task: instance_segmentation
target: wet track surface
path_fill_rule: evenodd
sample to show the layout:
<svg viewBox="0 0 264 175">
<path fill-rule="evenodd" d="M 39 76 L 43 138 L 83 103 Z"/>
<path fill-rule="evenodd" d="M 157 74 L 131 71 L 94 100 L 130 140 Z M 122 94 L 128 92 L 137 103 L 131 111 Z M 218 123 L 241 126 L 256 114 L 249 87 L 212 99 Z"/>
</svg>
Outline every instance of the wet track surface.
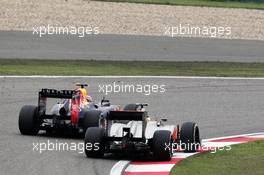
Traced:
<svg viewBox="0 0 264 175">
<path fill-rule="evenodd" d="M 73 175 L 78 174 L 101 175 L 108 175 L 112 166 L 118 161 L 111 159 L 87 159 L 84 154 L 81 154 L 76 151 L 48 151 L 41 153 L 34 151 L 32 143 L 52 141 L 69 142 L 83 142 L 79 139 L 58 138 L 39 136 L 21 136 L 18 129 L 18 113 L 23 104 L 37 104 L 37 93 L 39 89 L 43 87 L 52 88 L 72 89 L 75 82 L 88 82 L 90 85 L 88 93 L 98 102 L 105 95 L 98 92 L 98 85 L 106 84 L 110 84 L 117 80 L 129 84 L 155 84 L 159 85 L 164 84 L 166 88 L 166 93 L 153 93 L 148 96 L 141 93 L 113 93 L 106 96 L 114 104 L 124 105 L 131 102 L 137 102 L 150 103 L 148 108 L 150 116 L 159 117 L 167 117 L 170 123 L 177 124 L 186 121 L 196 121 L 200 127 L 202 137 L 205 138 L 254 132 L 263 131 L 264 115 L 264 80 L 227 80 L 205 79 L 167 79 L 157 78 L 153 79 L 127 78 L 116 79 L 110 78 L 80 78 L 76 79 L 70 78 L 51 79 L 23 78 L 0 78 L 0 114 L 1 118 L 0 123 L 0 164 L 1 174 L 5 175 L 14 174 L 30 174 Z"/>
</svg>

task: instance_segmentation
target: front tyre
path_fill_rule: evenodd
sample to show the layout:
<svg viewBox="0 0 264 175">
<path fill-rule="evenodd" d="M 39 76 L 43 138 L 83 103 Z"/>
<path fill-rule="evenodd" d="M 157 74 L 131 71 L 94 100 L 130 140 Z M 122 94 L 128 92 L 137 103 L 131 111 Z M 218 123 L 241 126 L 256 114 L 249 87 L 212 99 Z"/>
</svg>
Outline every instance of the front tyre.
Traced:
<svg viewBox="0 0 264 175">
<path fill-rule="evenodd" d="M 38 134 L 39 130 L 39 126 L 40 126 L 38 118 L 38 108 L 37 106 L 25 105 L 25 107 L 24 105 L 20 111 L 19 115 L 19 119 L 18 123 L 21 134 L 26 135 L 34 135 Z"/>
<path fill-rule="evenodd" d="M 159 131 L 155 131 L 153 138 L 152 144 L 153 144 L 152 146 L 154 157 L 156 160 L 163 161 L 167 161 L 171 160 L 172 154 L 172 145 L 171 132 L 166 130 L 157 130 Z"/>
<path fill-rule="evenodd" d="M 84 142 L 85 142 L 85 153 L 87 157 L 89 157 L 98 158 L 103 157 L 105 149 L 105 139 L 104 141 L 105 135 L 105 131 L 103 128 L 95 127 L 91 127 L 86 130 Z"/>
</svg>

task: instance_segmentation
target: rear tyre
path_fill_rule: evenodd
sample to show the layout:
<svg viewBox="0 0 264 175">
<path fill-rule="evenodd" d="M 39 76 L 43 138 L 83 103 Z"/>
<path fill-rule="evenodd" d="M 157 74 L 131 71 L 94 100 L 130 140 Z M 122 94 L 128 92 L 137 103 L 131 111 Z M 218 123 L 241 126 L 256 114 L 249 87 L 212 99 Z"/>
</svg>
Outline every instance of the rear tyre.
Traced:
<svg viewBox="0 0 264 175">
<path fill-rule="evenodd" d="M 196 152 L 200 145 L 200 138 L 199 129 L 197 124 L 193 122 L 186 122 L 185 124 L 184 122 L 181 128 L 180 132 L 181 148 L 184 149 L 185 152 Z"/>
<path fill-rule="evenodd" d="M 156 161 L 157 160 L 162 161 L 166 161 L 171 160 L 172 154 L 172 148 L 171 133 L 170 131 L 162 130 L 157 130 L 159 131 L 155 131 L 153 138 L 152 145 L 153 153 Z"/>
<path fill-rule="evenodd" d="M 124 108 L 124 110 L 137 110 L 138 106 L 137 104 L 127 104 Z"/>
<path fill-rule="evenodd" d="M 36 106 L 24 105 L 20 111 L 19 115 L 19 119 L 18 123 L 21 134 L 26 135 L 36 135 L 39 131 L 40 122 L 39 122 L 37 113 L 38 111 L 38 107 Z"/>
<path fill-rule="evenodd" d="M 84 115 L 83 127 L 84 133 L 85 133 L 88 128 L 91 127 L 98 127 L 99 125 L 99 120 L 101 112 L 102 111 L 96 110 L 92 110 L 90 111 L 86 111 Z"/>
<path fill-rule="evenodd" d="M 85 142 L 85 153 L 87 157 L 89 157 L 98 158 L 103 157 L 105 149 L 105 140 L 104 142 L 105 134 L 105 130 L 102 128 L 95 127 L 91 127 L 86 130 L 84 142 Z"/>
</svg>

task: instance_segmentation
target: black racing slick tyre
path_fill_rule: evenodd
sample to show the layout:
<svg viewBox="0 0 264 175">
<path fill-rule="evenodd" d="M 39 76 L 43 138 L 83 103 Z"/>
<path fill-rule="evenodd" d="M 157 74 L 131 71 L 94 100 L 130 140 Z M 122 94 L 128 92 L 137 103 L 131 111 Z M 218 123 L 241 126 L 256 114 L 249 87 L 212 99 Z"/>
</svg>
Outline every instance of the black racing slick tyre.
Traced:
<svg viewBox="0 0 264 175">
<path fill-rule="evenodd" d="M 162 161 L 166 161 L 171 160 L 172 154 L 172 145 L 171 132 L 166 130 L 157 130 L 159 131 L 155 131 L 152 142 L 152 149 L 155 160 Z"/>
<path fill-rule="evenodd" d="M 19 115 L 19 119 L 18 123 L 20 132 L 24 135 L 34 135 L 38 134 L 39 130 L 40 123 L 38 119 L 38 107 L 36 106 L 24 105 L 20 111 Z"/>
<path fill-rule="evenodd" d="M 200 143 L 200 138 L 199 129 L 197 124 L 193 122 L 185 122 L 187 123 L 183 123 L 182 127 L 181 125 L 180 135 L 181 147 L 184 151 L 185 152 L 196 152 L 199 147 L 201 142 Z"/>
<path fill-rule="evenodd" d="M 98 158 L 103 157 L 105 149 L 105 131 L 103 128 L 95 127 L 91 127 L 86 130 L 84 142 L 85 142 L 85 153 L 87 157 Z"/>
<path fill-rule="evenodd" d="M 98 127 L 99 125 L 99 120 L 101 112 L 102 111 L 96 110 L 92 110 L 90 111 L 86 111 L 84 115 L 83 126 L 84 134 L 88 128 L 91 127 Z"/>
<path fill-rule="evenodd" d="M 127 104 L 124 108 L 124 110 L 137 110 L 138 106 L 137 104 Z"/>
</svg>

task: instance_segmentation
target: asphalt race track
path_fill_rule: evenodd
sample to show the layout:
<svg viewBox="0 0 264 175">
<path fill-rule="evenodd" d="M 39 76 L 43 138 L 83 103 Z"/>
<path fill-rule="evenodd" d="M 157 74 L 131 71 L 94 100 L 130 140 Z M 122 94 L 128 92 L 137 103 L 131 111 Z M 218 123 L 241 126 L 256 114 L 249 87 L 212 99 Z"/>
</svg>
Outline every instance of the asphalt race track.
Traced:
<svg viewBox="0 0 264 175">
<path fill-rule="evenodd" d="M 48 139 L 54 142 L 57 140 L 63 142 L 82 142 L 82 140 L 61 138 L 52 138 L 45 136 L 21 136 L 18 129 L 18 114 L 22 105 L 27 104 L 37 104 L 37 93 L 40 88 L 45 87 L 53 88 L 72 89 L 75 82 L 90 82 L 89 93 L 93 97 L 95 101 L 99 101 L 105 94 L 98 92 L 98 84 L 110 84 L 115 81 L 119 81 L 130 84 L 149 84 L 166 85 L 166 92 L 154 94 L 147 96 L 140 93 L 113 93 L 107 96 L 111 100 L 113 104 L 119 104 L 123 105 L 130 102 L 147 102 L 150 106 L 148 107 L 151 116 L 158 117 L 167 117 L 171 123 L 177 124 L 186 121 L 196 121 L 200 126 L 202 137 L 205 138 L 229 135 L 257 132 L 263 131 L 264 116 L 264 112 L 263 108 L 264 104 L 264 80 L 250 80 L 246 79 L 238 80 L 202 79 L 175 79 L 171 78 L 167 79 L 157 78 L 148 79 L 140 78 L 80 78 L 76 79 L 70 78 L 49 79 L 25 78 L 0 78 L 0 114 L 1 118 L 0 133 L 0 167 L 2 175 L 14 174 L 67 175 L 83 174 L 96 175 L 107 175 L 112 167 L 119 159 L 114 157 L 105 159 L 87 159 L 84 154 L 72 151 L 48 151 L 41 153 L 33 150 L 33 142 L 46 142 Z"/>
<path fill-rule="evenodd" d="M 87 36 L 83 38 L 79 38 L 78 36 L 56 35 L 46 35 L 40 38 L 38 35 L 32 35 L 32 32 L 0 31 L 0 58 L 41 59 L 85 59 L 108 60 L 149 60 L 156 61 L 160 60 L 165 61 L 223 61 L 246 62 L 264 62 L 263 54 L 264 56 L 264 41 L 244 40 L 209 39 L 195 38 L 181 38 L 177 37 L 173 38 L 169 37 L 141 36 L 115 35 L 100 35 Z"/>
</svg>

